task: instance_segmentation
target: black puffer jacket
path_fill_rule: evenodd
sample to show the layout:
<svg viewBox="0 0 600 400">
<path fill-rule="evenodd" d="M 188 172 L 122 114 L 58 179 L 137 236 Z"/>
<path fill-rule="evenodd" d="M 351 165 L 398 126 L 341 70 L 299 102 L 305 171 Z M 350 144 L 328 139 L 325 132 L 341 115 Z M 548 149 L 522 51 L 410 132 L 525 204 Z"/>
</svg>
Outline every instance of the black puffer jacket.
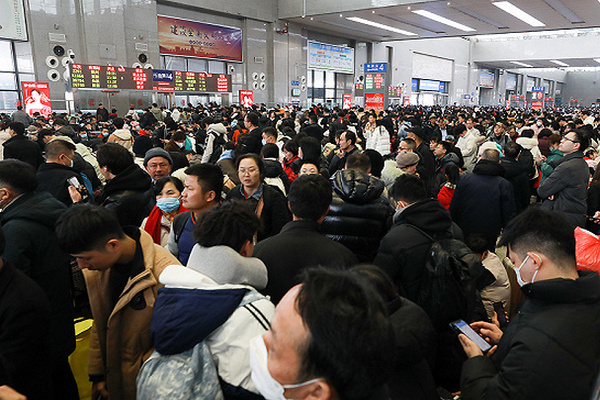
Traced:
<svg viewBox="0 0 600 400">
<path fill-rule="evenodd" d="M 283 169 L 281 164 L 276 159 L 272 158 L 267 158 L 263 160 L 265 168 L 265 178 L 280 178 L 285 189 L 287 194 L 289 191 L 290 183 L 287 175 Z"/>
<path fill-rule="evenodd" d="M 505 171 L 505 178 L 513 185 L 517 213 L 521 212 L 529 205 L 531 193 L 530 192 L 528 170 L 518 161 L 508 157 L 503 157 L 501 160 L 501 164 Z"/>
<path fill-rule="evenodd" d="M 382 196 L 385 185 L 381 180 L 357 171 L 347 169 L 336 172 L 331 179 L 334 192 L 331 207 L 321 226 L 321 231 L 329 238 L 345 245 L 357 256 L 360 262 L 371 262 L 375 256 L 381 239 L 386 233 L 391 225 L 393 209 L 388 199 Z"/>
<path fill-rule="evenodd" d="M 97 204 L 106 208 L 115 210 L 122 226 L 130 225 L 139 226 L 145 217 L 148 216 L 154 205 L 154 197 L 152 181 L 149 175 L 140 168 L 137 164 L 133 164 L 109 181 L 102 192 L 96 200 Z"/>
</svg>

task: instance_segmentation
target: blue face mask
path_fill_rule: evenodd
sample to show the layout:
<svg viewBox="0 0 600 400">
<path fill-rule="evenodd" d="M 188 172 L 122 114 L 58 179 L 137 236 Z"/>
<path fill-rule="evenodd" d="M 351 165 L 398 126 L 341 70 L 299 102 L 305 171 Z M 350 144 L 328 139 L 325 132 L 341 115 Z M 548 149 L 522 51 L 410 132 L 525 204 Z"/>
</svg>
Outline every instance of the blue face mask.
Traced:
<svg viewBox="0 0 600 400">
<path fill-rule="evenodd" d="M 263 146 L 267 144 L 267 141 L 264 139 L 261 140 Z"/>
<path fill-rule="evenodd" d="M 101 134 L 105 137 L 108 137 L 109 135 L 109 133 L 108 132 L 104 132 Z"/>
<path fill-rule="evenodd" d="M 82 134 L 80 135 L 81 139 L 87 139 L 88 135 L 86 134 Z"/>
<path fill-rule="evenodd" d="M 180 204 L 179 200 L 176 198 L 162 198 L 157 200 L 156 205 L 161 211 L 168 213 L 175 211 L 179 208 Z"/>
</svg>

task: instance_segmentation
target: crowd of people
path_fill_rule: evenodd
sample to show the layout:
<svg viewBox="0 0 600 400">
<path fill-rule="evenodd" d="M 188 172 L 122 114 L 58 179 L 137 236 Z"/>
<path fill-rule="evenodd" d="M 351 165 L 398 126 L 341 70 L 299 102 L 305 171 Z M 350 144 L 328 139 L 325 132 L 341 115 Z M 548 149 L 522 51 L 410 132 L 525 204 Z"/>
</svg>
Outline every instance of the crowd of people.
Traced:
<svg viewBox="0 0 600 400">
<path fill-rule="evenodd" d="M 110 112 L 101 105 L 95 113 L 28 115 L 21 110 L 0 117 L 0 399 L 79 399 L 78 388 L 68 361 L 75 348 L 74 317 L 94 319 L 90 334 L 88 370 L 93 399 L 378 399 L 504 399 L 590 398 L 600 383 L 600 278 L 597 272 L 577 270 L 574 229 L 578 226 L 597 234 L 600 229 L 600 112 L 572 109 L 538 111 L 484 107 L 398 107 L 378 112 L 355 107 L 348 110 L 322 107 L 224 107 L 214 104 L 167 108 L 154 105 L 142 111 Z M 482 350 L 475 337 L 457 333 L 448 325 L 462 319 L 492 348 Z"/>
</svg>

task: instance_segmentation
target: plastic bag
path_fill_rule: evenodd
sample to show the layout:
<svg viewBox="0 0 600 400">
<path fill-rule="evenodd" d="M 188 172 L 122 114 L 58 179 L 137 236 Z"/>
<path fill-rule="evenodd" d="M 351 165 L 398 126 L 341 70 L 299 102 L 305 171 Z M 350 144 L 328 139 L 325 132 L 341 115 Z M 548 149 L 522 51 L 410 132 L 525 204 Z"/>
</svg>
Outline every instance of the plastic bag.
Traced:
<svg viewBox="0 0 600 400">
<path fill-rule="evenodd" d="M 600 272 L 600 237 L 584 229 L 577 227 L 574 232 L 576 243 L 576 254 L 577 268 L 581 270 L 588 270 Z"/>
</svg>

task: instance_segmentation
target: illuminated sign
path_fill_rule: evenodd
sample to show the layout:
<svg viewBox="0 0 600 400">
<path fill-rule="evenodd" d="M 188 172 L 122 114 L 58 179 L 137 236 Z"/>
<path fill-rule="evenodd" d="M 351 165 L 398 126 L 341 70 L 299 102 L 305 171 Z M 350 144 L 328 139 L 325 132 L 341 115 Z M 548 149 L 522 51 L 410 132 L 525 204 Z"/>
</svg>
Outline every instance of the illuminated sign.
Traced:
<svg viewBox="0 0 600 400">
<path fill-rule="evenodd" d="M 121 89 L 138 90 L 146 90 L 184 92 L 217 92 L 226 93 L 232 91 L 230 75 L 178 71 L 158 70 L 91 65 L 73 64 L 71 68 L 71 79 L 73 88 L 123 90 Z"/>
</svg>

